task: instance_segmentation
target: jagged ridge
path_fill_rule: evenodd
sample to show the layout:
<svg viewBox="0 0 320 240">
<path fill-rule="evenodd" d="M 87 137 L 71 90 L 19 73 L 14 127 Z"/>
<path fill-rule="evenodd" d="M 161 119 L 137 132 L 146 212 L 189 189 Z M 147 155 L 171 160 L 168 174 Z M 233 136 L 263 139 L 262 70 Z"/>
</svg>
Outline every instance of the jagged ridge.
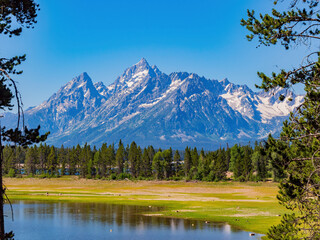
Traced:
<svg viewBox="0 0 320 240">
<path fill-rule="evenodd" d="M 231 83 L 226 79 L 221 81 L 210 80 L 193 73 L 178 72 L 167 75 L 163 73 L 155 66 L 151 66 L 143 59 L 128 69 L 110 85 L 106 86 L 101 82 L 93 84 L 87 73 L 83 73 L 66 84 L 55 94 L 40 105 L 25 111 L 25 118 L 28 125 L 35 126 L 41 124 L 43 131 L 52 131 L 47 142 L 58 146 L 62 144 L 67 146 L 86 143 L 100 145 L 104 142 L 118 142 L 120 138 L 127 143 L 135 141 L 142 146 L 151 144 L 157 147 L 168 147 L 183 148 L 187 145 L 211 149 L 223 143 L 246 142 L 264 138 L 270 133 L 278 133 L 283 121 L 294 108 L 301 104 L 304 96 L 297 96 L 291 92 L 289 96 L 294 100 L 279 102 L 278 97 L 284 90 L 278 88 L 272 93 L 254 92 L 245 85 L 241 86 Z M 6 124 L 10 125 L 12 114 L 5 117 Z"/>
</svg>

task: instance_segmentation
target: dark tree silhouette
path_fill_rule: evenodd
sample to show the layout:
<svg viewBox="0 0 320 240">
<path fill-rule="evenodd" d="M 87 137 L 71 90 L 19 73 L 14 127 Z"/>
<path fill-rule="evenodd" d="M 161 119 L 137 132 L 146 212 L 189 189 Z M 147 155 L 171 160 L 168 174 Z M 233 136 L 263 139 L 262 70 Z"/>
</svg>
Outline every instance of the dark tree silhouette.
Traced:
<svg viewBox="0 0 320 240">
<path fill-rule="evenodd" d="M 38 143 L 46 139 L 47 134 L 40 136 L 39 132 L 40 126 L 35 129 L 28 129 L 21 120 L 23 120 L 23 116 L 21 96 L 17 88 L 16 83 L 11 76 L 22 73 L 22 71 L 18 71 L 16 67 L 26 60 L 26 55 L 8 58 L 4 57 L 0 57 L 0 110 L 12 110 L 14 105 L 13 100 L 15 97 L 16 101 L 16 106 L 18 111 L 17 126 L 15 129 L 7 129 L 4 127 L 0 126 L 0 239 L 7 239 L 12 237 L 12 233 L 8 234 L 5 234 L 4 223 L 3 207 L 5 192 L 5 187 L 2 180 L 2 175 L 3 149 L 2 142 L 17 144 L 22 146 L 26 146 L 34 143 Z M 21 34 L 23 28 L 33 28 L 36 22 L 37 12 L 39 9 L 39 5 L 32 0 L 0 0 L 0 34 L 6 35 L 10 37 L 17 36 Z"/>
</svg>

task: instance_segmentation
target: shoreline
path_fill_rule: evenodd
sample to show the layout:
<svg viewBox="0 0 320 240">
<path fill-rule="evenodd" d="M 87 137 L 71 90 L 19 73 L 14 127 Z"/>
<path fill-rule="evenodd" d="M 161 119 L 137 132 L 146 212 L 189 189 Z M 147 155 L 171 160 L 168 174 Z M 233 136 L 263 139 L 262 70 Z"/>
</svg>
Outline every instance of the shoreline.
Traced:
<svg viewBox="0 0 320 240">
<path fill-rule="evenodd" d="M 60 178 L 43 179 L 33 178 L 4 178 L 4 182 L 7 188 L 7 195 L 12 200 L 58 201 L 79 202 L 96 202 L 103 203 L 163 207 L 162 211 L 153 213 L 160 217 L 180 218 L 216 222 L 224 222 L 229 224 L 236 228 L 255 233 L 266 234 L 269 227 L 279 223 L 283 214 L 286 213 L 286 209 L 278 204 L 276 196 L 278 190 L 277 183 L 261 183 L 249 182 L 245 183 L 233 182 L 193 182 L 171 181 L 113 181 L 99 180 L 79 179 L 76 177 L 64 177 Z"/>
</svg>

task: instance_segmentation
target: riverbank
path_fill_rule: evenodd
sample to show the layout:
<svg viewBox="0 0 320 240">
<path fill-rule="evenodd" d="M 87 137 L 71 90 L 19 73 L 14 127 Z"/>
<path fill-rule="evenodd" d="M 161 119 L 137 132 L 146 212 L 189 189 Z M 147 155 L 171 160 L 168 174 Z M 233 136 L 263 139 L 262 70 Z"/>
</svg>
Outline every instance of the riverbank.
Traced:
<svg viewBox="0 0 320 240">
<path fill-rule="evenodd" d="M 163 211 L 154 213 L 157 216 L 167 217 L 196 219 L 205 221 L 226 222 L 234 226 L 247 231 L 265 234 L 269 227 L 280 222 L 281 216 L 287 211 L 283 207 L 279 205 L 276 196 L 278 189 L 276 183 L 249 183 L 227 182 L 214 183 L 202 182 L 146 181 L 111 181 L 80 179 L 76 177 L 63 177 L 61 178 L 44 179 L 28 178 L 5 178 L 4 183 L 8 189 L 7 193 L 10 199 L 28 200 L 62 201 L 95 202 L 103 202 L 107 203 L 165 207 Z"/>
</svg>

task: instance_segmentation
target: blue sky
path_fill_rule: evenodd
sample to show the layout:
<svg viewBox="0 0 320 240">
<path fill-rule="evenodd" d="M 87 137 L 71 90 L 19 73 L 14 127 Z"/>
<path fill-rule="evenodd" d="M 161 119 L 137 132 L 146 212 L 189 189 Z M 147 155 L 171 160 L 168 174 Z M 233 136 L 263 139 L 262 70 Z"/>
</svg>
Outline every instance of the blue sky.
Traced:
<svg viewBox="0 0 320 240">
<path fill-rule="evenodd" d="M 248 42 L 245 37 L 248 32 L 240 24 L 241 18 L 246 17 L 246 9 L 254 9 L 258 12 L 265 11 L 273 7 L 273 0 L 231 0 L 227 1 L 213 0 L 97 0 L 88 1 L 80 0 L 39 0 L 40 9 L 38 16 L 38 22 L 33 29 L 25 29 L 21 36 L 10 39 L 2 35 L 0 39 L 0 48 L 1 56 L 9 57 L 14 55 L 27 54 L 27 61 L 20 67 L 25 73 L 17 78 L 22 95 L 25 108 L 39 104 L 48 98 L 63 85 L 82 72 L 87 72 L 94 82 L 102 81 L 107 85 L 111 84 L 125 69 L 139 61 L 142 57 L 146 58 L 150 65 L 157 65 L 160 70 L 168 74 L 175 71 L 182 71 L 193 72 L 211 79 L 219 79 L 227 78 L 232 82 L 239 84 L 245 84 L 254 89 L 254 84 L 259 82 L 256 71 L 263 71 L 267 73 L 284 68 L 290 68 L 299 64 L 302 58 L 306 53 L 304 49 L 298 47 L 288 52 L 281 47 L 264 47 L 256 48 L 257 42 Z"/>
</svg>

